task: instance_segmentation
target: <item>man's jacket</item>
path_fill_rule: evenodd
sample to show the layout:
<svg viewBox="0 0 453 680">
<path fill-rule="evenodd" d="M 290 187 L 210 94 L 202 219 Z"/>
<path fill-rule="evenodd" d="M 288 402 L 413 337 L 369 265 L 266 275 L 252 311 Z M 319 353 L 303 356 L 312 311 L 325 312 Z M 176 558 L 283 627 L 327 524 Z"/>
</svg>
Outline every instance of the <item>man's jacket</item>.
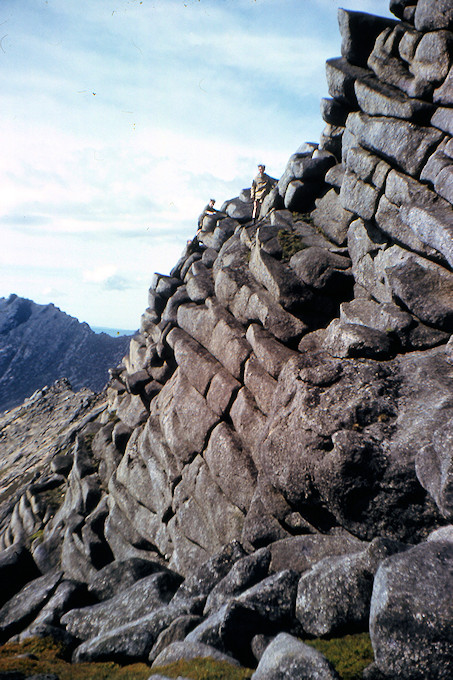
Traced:
<svg viewBox="0 0 453 680">
<path fill-rule="evenodd" d="M 262 201 L 265 196 L 269 193 L 275 183 L 276 180 L 272 178 L 265 173 L 259 174 L 253 179 L 251 189 L 251 198 L 253 201 L 257 200 Z"/>
</svg>

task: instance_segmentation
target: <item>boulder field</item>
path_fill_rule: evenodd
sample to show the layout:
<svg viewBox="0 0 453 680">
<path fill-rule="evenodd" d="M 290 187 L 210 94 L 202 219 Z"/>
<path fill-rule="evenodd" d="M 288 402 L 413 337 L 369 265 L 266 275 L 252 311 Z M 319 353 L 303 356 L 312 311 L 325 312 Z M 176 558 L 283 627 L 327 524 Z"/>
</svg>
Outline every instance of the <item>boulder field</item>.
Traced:
<svg viewBox="0 0 453 680">
<path fill-rule="evenodd" d="M 198 240 L 188 244 L 169 276 L 155 273 L 140 327 L 120 365 L 112 369 L 109 385 L 51 454 L 48 471 L 40 469 L 33 486 L 18 489 L 2 516 L 0 566 L 1 583 L 0 641 L 48 635 L 65 640 L 73 650 L 73 661 L 144 661 L 159 667 L 176 659 L 208 656 L 255 668 L 254 680 L 339 678 L 325 656 L 301 641 L 369 631 L 375 660 L 363 673 L 364 680 L 448 680 L 453 677 L 453 9 L 451 0 L 390 0 L 395 20 L 339 9 L 342 55 L 326 63 L 329 96 L 320 103 L 325 126 L 319 141 L 300 144 L 264 203 L 259 220 L 253 222 L 249 188 L 222 205 L 222 216 L 205 216 Z M 51 475 L 53 496 L 44 484 Z"/>
</svg>

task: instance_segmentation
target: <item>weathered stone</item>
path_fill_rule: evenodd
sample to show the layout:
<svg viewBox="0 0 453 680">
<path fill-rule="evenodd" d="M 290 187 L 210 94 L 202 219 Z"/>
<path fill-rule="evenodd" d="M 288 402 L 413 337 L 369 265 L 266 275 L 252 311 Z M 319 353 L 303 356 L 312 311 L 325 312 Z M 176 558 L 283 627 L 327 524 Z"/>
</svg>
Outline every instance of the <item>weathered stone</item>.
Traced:
<svg viewBox="0 0 453 680">
<path fill-rule="evenodd" d="M 348 228 L 353 218 L 353 214 L 344 208 L 335 189 L 330 189 L 323 197 L 315 201 L 316 207 L 312 214 L 312 218 L 315 225 L 330 239 L 339 245 L 343 245 L 346 241 Z M 342 174 L 342 182 L 343 180 L 344 174 Z"/>
<path fill-rule="evenodd" d="M 289 184 L 285 194 L 284 201 L 285 208 L 292 211 L 301 212 L 305 212 L 311 210 L 320 187 L 318 183 L 310 182 L 306 182 L 299 180 L 292 180 Z"/>
<path fill-rule="evenodd" d="M 140 534 L 133 525 L 130 520 L 119 506 L 112 494 L 110 511 L 105 523 L 104 530 L 105 537 L 116 560 L 123 560 L 135 557 L 146 559 L 156 559 L 156 552 L 149 540 Z M 93 578 L 96 574 L 91 574 L 87 582 Z"/>
<path fill-rule="evenodd" d="M 244 377 L 244 383 L 253 395 L 256 402 L 261 411 L 265 414 L 269 413 L 271 407 L 273 395 L 276 387 L 276 383 L 275 379 L 271 377 L 254 355 L 253 353 L 245 364 Z"/>
<path fill-rule="evenodd" d="M 438 104 L 448 106 L 453 104 L 453 66 L 452 66 L 443 84 L 435 90 L 433 94 L 433 101 Z"/>
<path fill-rule="evenodd" d="M 401 219 L 423 243 L 439 251 L 449 263 L 453 265 L 453 250 L 452 239 L 453 227 L 451 219 L 451 205 L 439 197 L 432 191 L 412 178 L 392 170 L 388 176 L 385 191 L 387 198 L 400 208 Z"/>
<path fill-rule="evenodd" d="M 347 169 L 353 172 L 358 177 L 365 182 L 372 185 L 378 189 L 382 188 L 388 173 L 391 169 L 389 165 L 374 155 L 359 146 L 354 146 L 348 150 L 345 163 Z"/>
<path fill-rule="evenodd" d="M 230 218 L 226 218 L 221 221 L 212 234 L 205 234 L 202 232 L 199 238 L 207 247 L 211 247 L 218 251 L 219 251 L 221 247 L 230 237 L 234 232 L 239 223 L 237 220 Z"/>
<path fill-rule="evenodd" d="M 141 371 L 138 371 L 132 374 L 126 374 L 126 382 L 128 389 L 131 394 L 138 395 L 143 389 L 147 383 L 151 381 L 151 377 L 147 371 L 142 369 Z"/>
<path fill-rule="evenodd" d="M 400 19 L 403 19 L 404 14 L 404 10 L 407 6 L 412 4 L 414 0 L 390 0 L 390 11 L 396 16 Z"/>
<path fill-rule="evenodd" d="M 355 173 L 346 170 L 340 194 L 340 199 L 341 205 L 352 213 L 356 214 L 364 220 L 371 220 L 375 214 L 379 193 L 375 188 L 359 179 Z"/>
<path fill-rule="evenodd" d="M 217 258 L 218 254 L 216 250 L 212 248 L 206 248 L 203 253 L 202 256 L 202 261 L 204 265 L 208 268 L 211 268 Z"/>
<path fill-rule="evenodd" d="M 430 83 L 431 88 L 433 85 L 442 83 L 447 75 L 452 61 L 452 56 L 453 36 L 451 32 L 442 30 L 425 33 L 417 46 L 414 57 L 410 64 L 409 69 L 415 76 L 417 81 Z"/>
<path fill-rule="evenodd" d="M 73 581 L 63 580 L 59 584 L 53 594 L 34 620 L 26 629 L 21 632 L 19 639 L 22 640 L 31 637 L 46 637 L 49 633 L 54 635 L 58 641 L 58 637 L 54 634 L 60 628 L 60 620 L 63 614 L 77 605 L 89 604 L 93 599 L 87 595 L 86 588 L 83 584 Z M 71 635 L 67 633 L 67 640 L 72 644 L 75 642 Z"/>
<path fill-rule="evenodd" d="M 197 612 L 200 608 L 200 603 L 195 599 L 183 601 L 172 602 L 164 607 L 128 624 L 107 631 L 103 634 L 82 643 L 75 651 L 72 659 L 74 663 L 89 661 L 115 660 L 120 663 L 126 663 L 139 660 L 146 661 L 152 647 L 155 643 L 159 634 L 170 625 L 173 620 L 180 616 Z"/>
<path fill-rule="evenodd" d="M 152 663 L 152 667 L 156 667 L 165 666 L 181 660 L 190 660 L 196 658 L 211 658 L 217 661 L 222 661 L 234 666 L 239 665 L 235 658 L 221 652 L 209 645 L 198 642 L 194 642 L 187 640 L 182 641 L 176 641 L 172 643 L 157 656 Z"/>
<path fill-rule="evenodd" d="M 435 127 L 442 131 L 448 133 L 451 137 L 453 134 L 453 116 L 451 108 L 443 107 L 438 107 L 431 118 L 431 124 Z"/>
<path fill-rule="evenodd" d="M 310 293 L 295 275 L 287 264 L 280 262 L 266 253 L 258 245 L 252 249 L 249 267 L 251 272 L 256 280 L 260 282 L 269 292 L 273 296 L 274 300 L 286 308 L 294 306 L 296 302 L 303 302 L 311 297 Z"/>
<path fill-rule="evenodd" d="M 88 590 L 99 600 L 106 600 L 128 588 L 141 579 L 154 573 L 163 571 L 162 565 L 159 562 L 137 558 L 131 558 L 127 560 L 115 561 L 101 569 L 91 581 L 88 585 Z"/>
<path fill-rule="evenodd" d="M 155 273 L 151 282 L 151 289 L 155 290 L 157 294 L 163 297 L 168 299 L 175 291 L 177 287 L 181 285 L 181 281 L 179 278 L 165 275 L 157 273 Z"/>
<path fill-rule="evenodd" d="M 369 116 L 361 112 L 349 114 L 346 126 L 354 135 L 361 146 L 383 157 L 388 161 L 392 161 L 410 175 L 418 176 L 428 157 L 436 145 L 441 141 L 442 133 L 431 128 L 419 126 L 413 123 L 395 118 L 380 116 Z"/>
<path fill-rule="evenodd" d="M 192 463 L 184 468 L 181 482 L 175 487 L 173 504 L 175 515 L 168 524 L 168 530 L 173 542 L 174 548 L 170 563 L 179 573 L 186 575 L 220 550 L 222 546 L 236 539 L 241 535 L 244 515 L 239 508 L 228 500 L 212 477 L 206 462 L 198 455 Z"/>
<path fill-rule="evenodd" d="M 287 569 L 271 575 L 246 590 L 235 598 L 235 602 L 242 604 L 249 610 L 253 611 L 267 623 L 275 624 L 279 627 L 286 627 L 290 625 L 294 617 L 297 588 L 299 576 L 298 572 Z"/>
<path fill-rule="evenodd" d="M 284 345 L 280 343 L 269 333 L 256 324 L 251 324 L 248 329 L 246 337 L 252 348 L 258 360 L 263 366 L 270 376 L 277 378 L 283 366 L 295 353 Z"/>
<path fill-rule="evenodd" d="M 324 558 L 332 558 L 336 556 L 359 552 L 367 545 L 350 535 L 343 535 L 333 536 L 318 534 L 311 536 L 298 536 L 285 539 L 273 543 L 270 547 L 272 557 L 270 569 L 276 572 L 286 568 L 303 573 Z"/>
<path fill-rule="evenodd" d="M 369 75 L 369 70 L 348 63 L 347 59 L 341 58 L 327 59 L 326 66 L 326 74 L 328 89 L 330 96 L 349 107 L 356 110 L 358 106 L 354 88 L 355 81 Z"/>
<path fill-rule="evenodd" d="M 251 393 L 245 386 L 239 392 L 230 410 L 230 415 L 235 429 L 247 449 L 253 453 L 256 446 L 256 442 L 260 440 L 260 436 L 265 422 L 265 418 L 259 409 Z"/>
<path fill-rule="evenodd" d="M 326 532 L 337 523 L 360 537 L 368 539 L 380 534 L 406 541 L 423 527 L 430 529 L 441 515 L 416 478 L 414 462 L 416 451 L 430 441 L 424 429 L 426 422 L 430 422 L 429 431 L 445 426 L 453 415 L 443 400 L 451 389 L 445 374 L 446 362 L 441 348 L 430 352 L 404 355 L 393 362 L 381 363 L 377 375 L 375 360 L 343 360 L 339 372 L 325 364 L 327 355 L 307 353 L 287 363 L 280 374 L 271 414 L 268 418 L 259 450 L 259 468 L 269 481 L 307 521 Z M 327 375 L 322 390 L 304 379 L 303 371 L 311 362 L 317 366 L 324 364 Z M 416 380 L 427 370 L 431 380 L 422 380 L 422 387 L 415 388 Z M 397 428 L 389 441 L 386 433 L 392 422 Z M 395 369 L 398 376 L 398 398 L 395 402 Z M 430 393 L 429 406 L 420 406 Z M 316 409 L 308 406 L 316 398 Z M 314 488 L 323 500 L 321 505 Z M 406 507 L 408 495 L 413 499 Z M 412 394 L 411 400 L 406 401 L 407 394 Z M 355 492 L 350 496 L 349 490 L 353 487 Z"/>
<path fill-rule="evenodd" d="M 331 665 L 321 653 L 287 633 L 279 633 L 275 638 L 266 648 L 255 671 L 252 676 L 252 680 L 284 680 L 289 677 L 294 678 L 299 677 L 308 680 L 315 680 L 319 678 L 326 680 L 338 680 L 339 676 Z"/>
<path fill-rule="evenodd" d="M 178 309 L 178 325 L 210 351 L 230 372 L 237 379 L 241 374 L 242 366 L 250 353 L 250 349 L 244 338 L 244 332 L 242 328 L 232 315 L 217 302 L 208 299 L 206 307 L 183 305 Z"/>
<path fill-rule="evenodd" d="M 449 519 L 453 518 L 453 459 L 451 451 L 453 422 L 451 421 L 432 432 L 432 442 L 420 448 L 416 456 L 416 468 L 417 476 L 422 485 L 434 499 L 444 517 Z"/>
<path fill-rule="evenodd" d="M 185 285 L 181 285 L 176 291 L 169 299 L 162 312 L 161 319 L 162 321 L 175 323 L 177 319 L 177 312 L 180 305 L 185 303 L 189 301 L 190 299 Z"/>
<path fill-rule="evenodd" d="M 116 410 L 118 416 L 124 424 L 132 429 L 145 422 L 148 416 L 148 412 L 140 396 L 125 394 L 121 399 Z"/>
<path fill-rule="evenodd" d="M 344 167 L 340 162 L 338 164 L 332 167 L 326 174 L 325 179 L 326 183 L 338 189 L 342 188 L 341 187 L 345 171 Z"/>
<path fill-rule="evenodd" d="M 350 112 L 350 108 L 346 106 L 342 103 L 334 99 L 323 98 L 321 101 L 321 115 L 325 122 L 335 126 L 340 126 L 344 127 L 347 117 Z"/>
<path fill-rule="evenodd" d="M 401 213 L 400 207 L 389 201 L 387 196 L 381 196 L 375 216 L 376 223 L 380 230 L 398 244 L 405 246 L 410 250 L 415 252 L 423 256 L 438 259 L 440 258 L 440 253 L 423 242 L 403 219 Z"/>
<path fill-rule="evenodd" d="M 204 397 L 213 378 L 222 367 L 207 350 L 187 333 L 179 328 L 173 328 L 167 336 L 167 341 L 174 351 L 174 355 L 177 363 L 191 384 Z"/>
<path fill-rule="evenodd" d="M 370 633 L 377 666 L 384 673 L 410 680 L 429 678 L 440 680 L 451 676 L 453 672 L 452 648 L 453 644 L 452 629 L 453 612 L 451 599 L 453 556 L 453 547 L 451 543 L 434 542 L 421 544 L 404 553 L 390 557 L 382 563 L 375 576 L 370 615 Z"/>
<path fill-rule="evenodd" d="M 358 324 L 366 326 L 387 334 L 392 334 L 396 335 L 400 338 L 404 338 L 409 329 L 414 323 L 413 317 L 393 303 L 377 303 L 371 300 L 353 300 L 353 301 L 340 304 L 340 320 L 350 324 Z"/>
<path fill-rule="evenodd" d="M 236 562 L 244 557 L 246 553 L 238 541 L 234 541 L 229 544 L 224 546 L 218 553 L 214 555 L 201 565 L 194 569 L 190 576 L 183 583 L 178 590 L 175 596 L 175 601 L 184 600 L 196 597 L 202 597 L 206 598 L 212 590 L 228 573 Z"/>
<path fill-rule="evenodd" d="M 425 323 L 449 332 L 453 332 L 453 278 L 450 272 L 443 267 L 421 257 L 403 250 L 398 246 L 393 246 L 382 253 L 382 266 L 393 294 L 414 314 Z"/>
<path fill-rule="evenodd" d="M 453 9 L 449 0 L 437 0 L 434 5 L 428 0 L 418 0 L 417 7 L 415 14 L 415 27 L 420 31 L 435 31 L 439 29 L 453 29 Z"/>
<path fill-rule="evenodd" d="M 440 171 L 434 183 L 434 188 L 437 193 L 444 198 L 451 204 L 453 204 L 453 164 L 449 164 L 449 165 Z"/>
<path fill-rule="evenodd" d="M 226 207 L 226 211 L 227 215 L 240 223 L 247 222 L 251 220 L 253 211 L 253 203 L 250 199 L 246 202 L 239 197 L 229 201 Z"/>
<path fill-rule="evenodd" d="M 172 643 L 184 640 L 187 634 L 202 621 L 202 617 L 195 615 L 184 615 L 178 617 L 165 629 L 160 633 L 150 652 L 148 659 L 151 664 L 156 658 L 156 657 L 169 647 Z"/>
<path fill-rule="evenodd" d="M 258 483 L 249 509 L 243 527 L 242 537 L 243 544 L 257 549 L 290 536 L 289 531 L 282 526 L 282 518 L 289 513 L 289 507 L 282 495 L 276 492 L 266 481 L 261 474 L 258 479 Z"/>
<path fill-rule="evenodd" d="M 405 30 L 401 25 L 397 25 L 394 29 L 385 29 L 377 38 L 373 49 L 368 60 L 368 65 L 379 79 L 386 84 L 394 86 L 406 93 L 409 97 L 420 98 L 429 98 L 435 85 L 421 77 L 416 77 L 409 71 L 409 66 L 398 53 L 398 48 L 405 35 Z"/>
<path fill-rule="evenodd" d="M 291 166 L 294 178 L 299 179 L 305 182 L 311 182 L 322 181 L 326 173 L 335 163 L 335 158 L 329 153 L 323 150 L 319 149 L 314 151 L 312 157 L 302 157 L 296 158 L 292 161 Z"/>
<path fill-rule="evenodd" d="M 0 610 L 0 638 L 3 642 L 11 636 L 23 628 L 34 619 L 37 613 L 46 603 L 55 591 L 63 576 L 63 572 L 59 571 L 57 572 L 53 571 L 30 582 L 8 601 L 3 606 Z"/>
<path fill-rule="evenodd" d="M 427 539 L 428 542 L 453 542 L 453 524 L 451 524 L 440 528 L 430 533 Z"/>
<path fill-rule="evenodd" d="M 368 625 L 373 584 L 373 577 L 381 561 L 392 554 L 406 548 L 406 545 L 384 539 L 375 539 L 364 551 L 342 556 L 325 558 L 317 563 L 299 579 L 296 606 L 296 615 L 305 633 L 316 637 L 329 636 L 340 636 L 350 633 L 368 630 Z"/>
<path fill-rule="evenodd" d="M 226 576 L 215 586 L 209 595 L 204 610 L 204 615 L 209 615 L 218 609 L 231 599 L 239 595 L 245 590 L 263 579 L 267 576 L 271 557 L 269 550 L 266 547 L 237 561 Z"/>
<path fill-rule="evenodd" d="M 213 376 L 206 396 L 206 400 L 208 405 L 214 413 L 221 416 L 228 411 L 241 384 L 230 374 L 222 366 L 220 371 Z"/>
<path fill-rule="evenodd" d="M 181 268 L 179 275 L 182 280 L 184 280 L 187 273 L 191 267 L 193 263 L 201 259 L 202 255 L 201 252 L 196 251 L 191 254 L 184 262 Z"/>
<path fill-rule="evenodd" d="M 218 417 L 208 406 L 205 400 L 178 369 L 174 375 L 167 383 L 156 398 L 156 403 L 152 408 L 158 410 L 160 425 L 169 447 L 175 456 L 184 463 L 192 459 L 194 454 L 202 451 L 208 433 L 217 421 Z"/>
<path fill-rule="evenodd" d="M 219 423 L 212 432 L 204 456 L 212 475 L 228 499 L 245 512 L 249 507 L 256 483 L 256 470 L 250 455 L 244 450 L 236 433 L 225 423 Z M 234 477 L 228 473 L 231 469 L 235 470 Z"/>
<path fill-rule="evenodd" d="M 306 284 L 333 296 L 343 297 L 352 291 L 351 261 L 346 257 L 332 253 L 324 249 L 315 247 L 309 247 L 295 254 L 290 260 L 290 264 L 296 273 Z"/>
<path fill-rule="evenodd" d="M 351 357 L 359 357 L 382 358 L 387 357 L 391 354 L 393 347 L 391 340 L 387 334 L 375 329 L 361 325 L 356 324 L 346 323 L 338 319 L 334 319 L 328 327 L 326 337 L 323 344 L 324 348 L 333 356 L 342 358 Z"/>
<path fill-rule="evenodd" d="M 453 159 L 445 152 L 447 148 L 447 143 L 443 142 L 429 158 L 421 173 L 420 178 L 423 181 L 428 181 L 432 185 L 433 185 L 437 177 L 442 170 L 452 164 L 453 164 Z"/>
<path fill-rule="evenodd" d="M 186 279 L 186 286 L 187 294 L 193 302 L 203 302 L 214 294 L 214 284 L 212 278 L 207 269 L 204 274 L 198 273 Z"/>
<path fill-rule="evenodd" d="M 374 116 L 386 116 L 409 120 L 418 123 L 428 123 L 433 110 L 432 104 L 428 102 L 408 96 L 396 87 L 383 83 L 372 76 L 355 82 L 355 92 L 360 109 L 366 114 Z"/>
<path fill-rule="evenodd" d="M 253 662 L 250 646 L 251 640 L 256 633 L 261 631 L 265 632 L 269 629 L 269 625 L 257 612 L 233 600 L 224 605 L 216 612 L 209 616 L 186 637 L 186 642 L 208 644 L 223 652 L 230 653 L 245 666 Z"/>
<path fill-rule="evenodd" d="M 38 577 L 39 571 L 28 549 L 22 543 L 16 543 L 0 552 L 0 577 L 2 585 L 0 600 L 0 606 L 2 606 L 24 587 L 26 583 Z"/>
<path fill-rule="evenodd" d="M 70 632 L 78 638 L 84 640 L 102 635 L 106 632 L 132 622 L 146 615 L 151 611 L 162 607 L 170 601 L 181 581 L 181 577 L 168 571 L 146 576 L 113 597 L 99 604 L 70 611 L 62 617 L 62 622 Z"/>
<path fill-rule="evenodd" d="M 342 155 L 342 143 L 343 135 L 345 130 L 344 126 L 336 126 L 329 124 L 327 124 L 321 133 L 319 149 L 324 152 L 328 152 L 333 158 L 335 162 L 340 162 Z"/>
<path fill-rule="evenodd" d="M 346 59 L 350 64 L 366 67 L 368 58 L 378 36 L 385 28 L 394 27 L 397 22 L 393 19 L 389 19 L 372 15 L 362 12 L 346 10 L 340 8 L 338 11 L 338 20 L 340 32 L 342 39 L 341 51 L 342 57 Z"/>
<path fill-rule="evenodd" d="M 378 253 L 386 248 L 388 243 L 383 233 L 374 227 L 371 223 L 367 223 L 360 219 L 351 222 L 348 232 L 348 246 L 349 252 L 352 262 L 352 269 L 354 276 L 355 282 L 360 285 L 377 300 L 381 302 L 391 302 L 391 292 L 382 279 L 382 274 L 378 270 L 375 261 Z"/>
</svg>

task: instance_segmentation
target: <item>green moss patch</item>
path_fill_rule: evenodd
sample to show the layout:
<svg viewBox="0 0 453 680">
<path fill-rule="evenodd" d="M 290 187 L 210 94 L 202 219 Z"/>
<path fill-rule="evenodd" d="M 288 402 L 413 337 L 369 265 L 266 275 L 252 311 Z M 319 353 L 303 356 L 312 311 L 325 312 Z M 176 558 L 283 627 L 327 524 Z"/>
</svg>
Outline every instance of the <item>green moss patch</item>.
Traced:
<svg viewBox="0 0 453 680">
<path fill-rule="evenodd" d="M 279 243 L 282 250 L 282 260 L 287 261 L 296 253 L 303 249 L 307 247 L 296 233 L 291 232 L 287 230 L 279 230 L 277 237 Z"/>
<path fill-rule="evenodd" d="M 193 680 L 245 680 L 251 677 L 253 670 L 235 666 L 223 661 L 216 661 L 210 658 L 195 658 L 188 661 L 178 661 L 162 667 L 156 667 L 152 669 L 154 673 L 176 678 L 179 676 L 191 678 Z"/>
<path fill-rule="evenodd" d="M 362 673 L 365 668 L 374 661 L 374 657 L 370 637 L 368 633 L 360 633 L 362 634 L 348 635 L 341 638 L 306 640 L 304 642 L 318 650 L 332 663 L 342 680 L 357 680 L 362 677 Z"/>
<path fill-rule="evenodd" d="M 64 647 L 50 638 L 31 638 L 21 643 L 8 643 L 0 647 L 0 673 L 8 671 L 19 671 L 28 675 L 37 674 L 56 673 L 61 680 L 147 680 L 151 674 L 150 667 L 143 663 L 120 666 L 112 662 L 102 663 L 86 663 L 72 664 L 63 658 L 64 654 Z"/>
<path fill-rule="evenodd" d="M 169 677 L 183 676 L 196 680 L 248 680 L 254 671 L 207 658 L 193 659 L 189 661 L 180 661 L 159 668 L 151 669 L 147 664 L 139 663 L 121 666 L 113 662 L 93 663 L 80 663 L 72 664 L 64 658 L 65 652 L 63 645 L 54 641 L 50 638 L 31 638 L 21 643 L 8 643 L 0 647 L 0 673 L 11 671 L 19 671 L 29 675 L 36 674 L 56 673 L 61 680 L 147 680 L 152 673 L 160 673 Z"/>
</svg>

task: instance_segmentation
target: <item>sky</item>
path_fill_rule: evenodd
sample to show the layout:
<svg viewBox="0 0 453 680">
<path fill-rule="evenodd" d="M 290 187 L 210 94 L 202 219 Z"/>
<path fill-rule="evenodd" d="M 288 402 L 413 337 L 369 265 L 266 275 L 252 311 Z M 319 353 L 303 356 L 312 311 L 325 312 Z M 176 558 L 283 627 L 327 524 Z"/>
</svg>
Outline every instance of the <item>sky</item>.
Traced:
<svg viewBox="0 0 453 680">
<path fill-rule="evenodd" d="M 318 142 L 324 125 L 319 111 L 320 99 L 328 96 L 325 74 L 325 60 L 340 55 L 341 41 L 337 21 L 338 6 L 390 17 L 386 0 L 217 0 L 2 0 L 0 4 L 0 72 L 2 99 L 0 110 L 0 298 L 14 293 L 41 304 L 54 303 L 59 309 L 91 325 L 134 330 L 139 326 L 154 271 L 167 275 L 196 231 L 197 217 L 210 197 L 216 198 L 216 208 L 251 184 L 258 163 L 265 163 L 268 174 L 280 178 L 290 155 L 305 141 Z"/>
</svg>

